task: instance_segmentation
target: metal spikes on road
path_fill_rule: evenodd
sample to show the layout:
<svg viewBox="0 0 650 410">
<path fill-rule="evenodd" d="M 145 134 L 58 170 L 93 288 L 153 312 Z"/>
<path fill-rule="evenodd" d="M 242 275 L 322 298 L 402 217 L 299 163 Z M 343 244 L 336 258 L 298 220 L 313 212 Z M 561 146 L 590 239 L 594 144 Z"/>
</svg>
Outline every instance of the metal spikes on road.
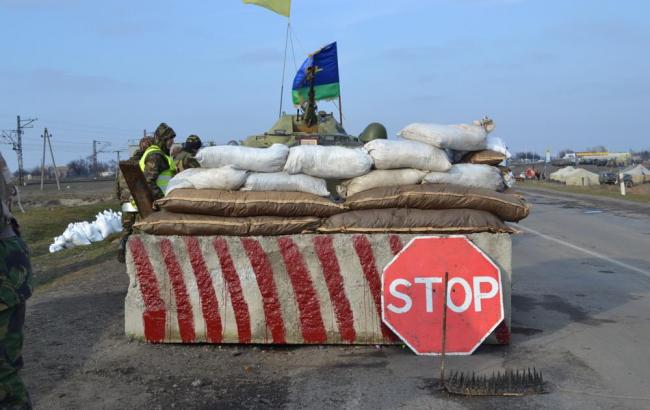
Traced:
<svg viewBox="0 0 650 410">
<path fill-rule="evenodd" d="M 522 371 L 516 371 L 508 370 L 503 373 L 499 372 L 493 373 L 491 377 L 477 375 L 473 372 L 471 375 L 460 372 L 455 372 L 449 379 L 444 381 L 444 387 L 449 393 L 461 395 L 474 396 L 520 396 L 532 394 L 541 394 L 546 392 L 543 379 L 542 373 L 533 368 Z"/>
</svg>

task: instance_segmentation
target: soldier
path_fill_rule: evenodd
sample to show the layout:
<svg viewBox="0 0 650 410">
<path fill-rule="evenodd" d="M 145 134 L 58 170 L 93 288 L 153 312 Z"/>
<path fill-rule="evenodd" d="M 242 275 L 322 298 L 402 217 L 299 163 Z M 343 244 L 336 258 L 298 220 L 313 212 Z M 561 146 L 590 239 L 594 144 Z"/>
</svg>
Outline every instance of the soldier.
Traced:
<svg viewBox="0 0 650 410">
<path fill-rule="evenodd" d="M 162 198 L 164 196 L 168 183 L 177 171 L 174 161 L 169 154 L 176 135 L 173 129 L 165 123 L 161 123 L 156 130 L 154 134 L 154 143 L 144 153 L 139 163 L 148 185 L 152 192 L 154 200 Z"/>
<path fill-rule="evenodd" d="M 0 202 L 0 313 L 0 408 L 31 409 L 31 403 L 28 392 L 18 373 L 22 366 L 23 325 L 25 317 L 26 301 L 32 294 L 32 273 L 28 249 L 20 237 L 17 223 L 10 210 L 11 198 L 11 187 L 8 183 L 11 177 L 3 157 L 0 153 Z"/>
<path fill-rule="evenodd" d="M 122 212 L 122 225 L 123 227 L 122 236 L 118 250 L 118 261 L 124 264 L 125 260 L 126 244 L 128 237 L 132 234 L 134 225 L 138 216 L 138 211 L 130 191 L 122 173 L 118 170 L 118 176 L 116 186 L 116 195 L 121 204 Z M 139 161 L 144 153 L 153 143 L 153 138 L 149 137 L 144 137 L 140 140 L 138 148 L 129 159 L 133 161 Z"/>
<path fill-rule="evenodd" d="M 196 135 L 189 135 L 186 140 L 181 151 L 174 155 L 174 159 L 177 169 L 179 172 L 189 168 L 197 168 L 201 166 L 195 158 L 195 157 L 199 150 L 202 146 L 202 142 L 200 138 Z"/>
</svg>

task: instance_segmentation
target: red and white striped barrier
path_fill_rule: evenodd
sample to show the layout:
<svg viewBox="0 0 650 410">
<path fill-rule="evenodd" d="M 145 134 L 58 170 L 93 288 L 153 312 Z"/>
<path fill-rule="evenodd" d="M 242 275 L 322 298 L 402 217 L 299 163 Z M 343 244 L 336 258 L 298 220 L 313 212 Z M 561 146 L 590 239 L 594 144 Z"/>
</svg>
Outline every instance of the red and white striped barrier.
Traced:
<svg viewBox="0 0 650 410">
<path fill-rule="evenodd" d="M 358 344 L 392 344 L 401 342 L 381 321 L 381 273 L 385 265 L 416 235 L 352 234 L 331 235 L 298 235 L 274 237 L 192 237 L 132 235 L 128 243 L 127 268 L 130 280 L 125 309 L 125 329 L 128 336 L 158 343 Z M 506 320 L 487 341 L 495 343 L 508 343 L 510 334 L 510 294 L 511 244 L 509 234 L 468 234 L 469 239 L 501 266 Z"/>
</svg>

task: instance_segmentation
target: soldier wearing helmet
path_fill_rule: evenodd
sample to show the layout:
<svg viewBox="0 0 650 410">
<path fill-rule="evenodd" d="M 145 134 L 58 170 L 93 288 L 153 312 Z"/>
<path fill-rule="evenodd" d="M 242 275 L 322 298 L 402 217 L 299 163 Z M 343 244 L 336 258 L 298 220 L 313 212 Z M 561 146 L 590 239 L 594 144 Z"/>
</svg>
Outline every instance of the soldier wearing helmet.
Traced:
<svg viewBox="0 0 650 410">
<path fill-rule="evenodd" d="M 123 225 L 122 237 L 118 249 L 118 261 L 124 263 L 125 257 L 126 243 L 133 230 L 133 226 L 138 218 L 138 210 L 125 180 L 118 167 L 118 175 L 116 185 L 116 195 L 121 204 L 122 212 L 122 227 Z M 152 145 L 154 141 L 152 137 L 144 137 L 139 141 L 139 145 L 130 158 L 131 161 L 139 161 L 142 157 L 145 151 Z"/>
<path fill-rule="evenodd" d="M 197 168 L 201 166 L 195 158 L 195 157 L 199 150 L 202 146 L 202 142 L 199 136 L 193 134 L 188 136 L 181 150 L 174 156 L 174 160 L 177 168 L 179 172 L 186 169 L 191 168 Z"/>
<path fill-rule="evenodd" d="M 170 155 L 170 150 L 174 142 L 175 134 L 174 130 L 165 123 L 161 123 L 154 133 L 154 137 L 153 144 L 145 150 L 139 164 L 146 181 L 152 192 L 154 200 L 159 199 L 163 197 L 167 188 L 168 183 L 177 171 L 174 161 Z"/>
</svg>

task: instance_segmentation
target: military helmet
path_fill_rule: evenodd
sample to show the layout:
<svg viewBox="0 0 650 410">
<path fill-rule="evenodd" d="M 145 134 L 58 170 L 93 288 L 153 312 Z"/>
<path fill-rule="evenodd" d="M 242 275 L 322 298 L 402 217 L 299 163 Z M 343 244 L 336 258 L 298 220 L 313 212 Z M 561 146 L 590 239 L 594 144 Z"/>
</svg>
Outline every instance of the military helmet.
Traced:
<svg viewBox="0 0 650 410">
<path fill-rule="evenodd" d="M 387 139 L 387 132 L 386 128 L 381 123 L 373 122 L 368 125 L 363 131 L 360 135 L 359 138 L 362 142 L 366 143 L 373 140 L 378 139 Z"/>
<path fill-rule="evenodd" d="M 193 134 L 189 136 L 188 136 L 184 145 L 184 148 L 188 150 L 197 150 L 201 148 L 203 144 L 199 136 Z"/>
<path fill-rule="evenodd" d="M 176 134 L 174 130 L 169 126 L 165 123 L 164 122 L 159 125 L 154 133 L 154 138 L 157 142 L 161 142 L 166 140 L 175 138 Z"/>
</svg>

